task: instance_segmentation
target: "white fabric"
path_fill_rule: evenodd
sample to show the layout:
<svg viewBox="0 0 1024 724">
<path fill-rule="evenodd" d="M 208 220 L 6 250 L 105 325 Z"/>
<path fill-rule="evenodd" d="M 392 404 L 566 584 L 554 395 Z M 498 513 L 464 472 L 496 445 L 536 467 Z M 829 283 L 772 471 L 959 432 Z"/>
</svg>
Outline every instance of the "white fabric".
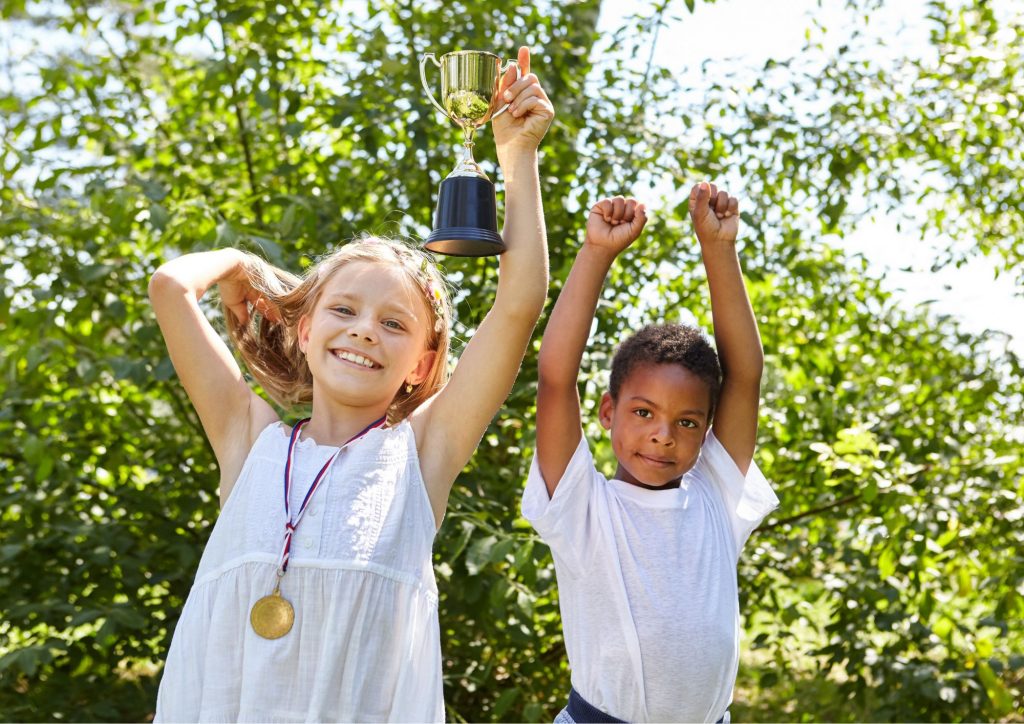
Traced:
<svg viewBox="0 0 1024 724">
<path fill-rule="evenodd" d="M 754 462 L 745 477 L 712 432 L 706 439 L 695 467 L 685 474 L 678 489 L 648 490 L 616 479 L 608 480 L 596 470 L 586 439 L 582 439 L 554 493 L 550 498 L 535 458 L 523 497 L 523 513 L 551 548 L 556 566 L 564 634 L 574 687 L 588 703 L 614 717 L 631 722 L 718 721 L 730 703 L 738 665 L 739 617 L 736 571 L 738 552 L 751 532 L 779 501 Z"/>
<path fill-rule="evenodd" d="M 307 721 L 444 721 L 436 583 L 431 562 L 435 523 L 421 475 L 412 427 L 405 421 L 393 428 L 376 428 L 343 449 L 313 497 L 293 539 L 288 570 L 281 582 L 281 594 L 295 606 L 295 627 L 283 637 L 272 641 L 257 636 L 248 622 L 252 604 L 273 591 L 284 532 L 283 472 L 290 430 L 274 422 L 257 439 L 214 528 L 172 640 L 157 700 L 156 721 Z M 337 448 L 321 446 L 308 439 L 296 444 L 290 509 L 297 512 L 315 474 Z"/>
</svg>

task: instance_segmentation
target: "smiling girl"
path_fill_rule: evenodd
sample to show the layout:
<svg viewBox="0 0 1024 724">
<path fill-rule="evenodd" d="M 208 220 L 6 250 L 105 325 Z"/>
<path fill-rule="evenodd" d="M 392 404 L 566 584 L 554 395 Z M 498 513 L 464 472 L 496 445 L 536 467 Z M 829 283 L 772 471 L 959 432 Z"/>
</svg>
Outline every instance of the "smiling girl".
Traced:
<svg viewBox="0 0 1024 724">
<path fill-rule="evenodd" d="M 425 254 L 397 242 L 369 238 L 351 242 L 320 261 L 301 279 L 234 249 L 185 255 L 163 265 L 150 280 L 150 297 L 176 371 L 199 416 L 219 465 L 221 510 L 173 637 L 160 687 L 156 718 L 163 721 L 440 721 L 444 718 L 436 585 L 432 565 L 432 543 L 445 511 L 450 489 L 510 389 L 546 297 L 547 259 L 536 150 L 553 116 L 553 107 L 529 67 L 529 50 L 518 53 L 524 77 L 508 85 L 511 111 L 494 119 L 494 137 L 506 184 L 505 244 L 496 298 L 448 380 L 451 309 L 441 274 Z M 218 284 L 231 339 L 257 382 L 284 409 L 311 404 L 311 417 L 286 427 L 270 404 L 251 389 L 229 349 L 203 315 L 198 300 Z"/>
</svg>

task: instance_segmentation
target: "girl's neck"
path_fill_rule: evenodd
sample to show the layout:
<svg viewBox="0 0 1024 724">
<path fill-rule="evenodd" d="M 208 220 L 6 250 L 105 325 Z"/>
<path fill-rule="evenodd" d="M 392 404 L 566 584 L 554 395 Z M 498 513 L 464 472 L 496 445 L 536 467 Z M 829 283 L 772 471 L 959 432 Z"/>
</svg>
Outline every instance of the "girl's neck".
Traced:
<svg viewBox="0 0 1024 724">
<path fill-rule="evenodd" d="M 346 443 L 370 425 L 376 422 L 386 414 L 386 410 L 379 410 L 367 408 L 345 407 L 314 404 L 310 417 L 310 421 L 302 428 L 300 439 L 312 439 L 319 445 L 340 447 Z"/>
</svg>

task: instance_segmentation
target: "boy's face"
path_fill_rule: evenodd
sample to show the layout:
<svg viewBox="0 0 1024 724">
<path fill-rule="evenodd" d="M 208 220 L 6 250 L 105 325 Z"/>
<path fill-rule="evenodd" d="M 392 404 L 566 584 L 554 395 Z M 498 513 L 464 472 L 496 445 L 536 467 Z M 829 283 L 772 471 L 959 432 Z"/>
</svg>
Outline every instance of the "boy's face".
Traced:
<svg viewBox="0 0 1024 724">
<path fill-rule="evenodd" d="M 710 391 L 706 382 L 689 370 L 677 364 L 646 364 L 633 369 L 622 383 L 617 401 L 606 392 L 600 405 L 600 419 L 603 426 L 610 431 L 613 448 L 619 464 L 615 477 L 626 482 L 647 487 L 675 487 L 683 474 L 694 466 L 707 432 L 710 407 Z"/>
</svg>

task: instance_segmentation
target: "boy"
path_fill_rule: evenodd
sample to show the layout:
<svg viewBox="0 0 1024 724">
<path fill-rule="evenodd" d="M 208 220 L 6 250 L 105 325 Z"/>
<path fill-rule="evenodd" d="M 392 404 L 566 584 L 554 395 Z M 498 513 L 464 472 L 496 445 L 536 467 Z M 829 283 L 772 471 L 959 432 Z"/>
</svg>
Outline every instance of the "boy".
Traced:
<svg viewBox="0 0 1024 724">
<path fill-rule="evenodd" d="M 738 664 L 739 617 L 736 569 L 739 551 L 749 534 L 779 502 L 753 461 L 763 355 L 755 318 L 745 289 L 735 246 L 738 224 L 738 200 L 706 182 L 691 190 L 690 211 L 709 282 L 715 338 L 721 358 L 721 371 L 714 351 L 698 330 L 680 325 L 649 326 L 621 345 L 613 360 L 610 387 L 600 403 L 600 422 L 609 431 L 618 466 L 612 481 L 597 472 L 581 428 L 578 371 L 603 281 L 615 257 L 638 237 L 647 220 L 644 205 L 621 197 L 602 200 L 589 213 L 586 237 L 547 325 L 540 352 L 537 415 L 537 451 L 524 494 L 523 512 L 552 549 L 559 586 L 564 633 L 572 674 L 569 704 L 555 722 L 726 721 Z"/>
</svg>

